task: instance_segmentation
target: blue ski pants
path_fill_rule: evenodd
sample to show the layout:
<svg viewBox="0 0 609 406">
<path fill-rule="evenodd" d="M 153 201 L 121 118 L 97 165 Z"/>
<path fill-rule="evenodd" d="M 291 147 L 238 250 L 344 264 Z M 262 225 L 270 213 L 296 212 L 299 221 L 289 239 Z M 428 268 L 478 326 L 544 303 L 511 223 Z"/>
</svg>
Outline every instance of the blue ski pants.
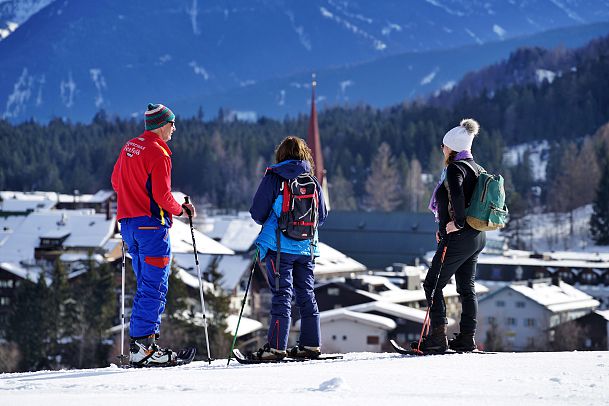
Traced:
<svg viewBox="0 0 609 406">
<path fill-rule="evenodd" d="M 165 308 L 171 257 L 169 228 L 162 225 L 155 219 L 146 216 L 142 217 L 128 218 L 120 220 L 122 237 L 127 246 L 132 259 L 132 265 L 136 279 L 137 289 L 133 301 L 132 311 L 130 319 L 130 336 L 134 338 L 147 336 L 160 333 L 161 316 Z"/>
<path fill-rule="evenodd" d="M 277 253 L 269 250 L 265 259 L 268 278 L 273 297 L 270 313 L 271 317 L 268 333 L 268 341 L 271 347 L 282 350 L 287 348 L 288 338 L 291 319 L 291 306 L 293 296 L 299 309 L 301 318 L 301 328 L 299 340 L 300 345 L 316 347 L 320 346 L 320 321 L 319 312 L 314 292 L 314 263 L 311 256 L 291 254 L 282 252 L 280 256 L 279 273 L 279 291 L 275 286 L 275 276 Z"/>
</svg>

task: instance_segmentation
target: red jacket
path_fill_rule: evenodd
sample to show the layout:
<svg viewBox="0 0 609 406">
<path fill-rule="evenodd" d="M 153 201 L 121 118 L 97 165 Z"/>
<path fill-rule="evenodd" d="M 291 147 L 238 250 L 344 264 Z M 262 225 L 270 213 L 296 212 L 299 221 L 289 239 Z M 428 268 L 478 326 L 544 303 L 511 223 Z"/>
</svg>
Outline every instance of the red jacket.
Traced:
<svg viewBox="0 0 609 406">
<path fill-rule="evenodd" d="M 172 214 L 179 216 L 182 212 L 181 204 L 174 199 L 171 193 L 171 151 L 165 142 L 156 134 L 150 131 L 146 131 L 141 135 L 127 142 L 121 151 L 114 168 L 111 179 L 113 188 L 117 193 L 118 199 L 118 220 L 143 216 L 148 216 L 158 219 L 162 225 L 170 227 L 172 220 Z"/>
</svg>

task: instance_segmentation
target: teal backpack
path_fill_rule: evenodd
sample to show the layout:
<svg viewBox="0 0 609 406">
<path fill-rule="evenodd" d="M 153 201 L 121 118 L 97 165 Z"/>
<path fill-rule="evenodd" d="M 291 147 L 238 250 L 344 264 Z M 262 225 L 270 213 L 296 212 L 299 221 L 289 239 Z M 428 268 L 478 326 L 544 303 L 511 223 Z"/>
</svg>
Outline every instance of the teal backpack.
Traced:
<svg viewBox="0 0 609 406">
<path fill-rule="evenodd" d="M 466 209 L 466 222 L 473 228 L 480 231 L 487 231 L 496 230 L 505 227 L 508 220 L 508 209 L 505 203 L 504 178 L 500 175 L 495 175 L 487 173 L 485 169 L 476 164 L 477 170 L 469 163 L 465 161 L 458 161 L 465 164 L 471 168 L 477 176 L 477 182 L 469 205 Z"/>
</svg>

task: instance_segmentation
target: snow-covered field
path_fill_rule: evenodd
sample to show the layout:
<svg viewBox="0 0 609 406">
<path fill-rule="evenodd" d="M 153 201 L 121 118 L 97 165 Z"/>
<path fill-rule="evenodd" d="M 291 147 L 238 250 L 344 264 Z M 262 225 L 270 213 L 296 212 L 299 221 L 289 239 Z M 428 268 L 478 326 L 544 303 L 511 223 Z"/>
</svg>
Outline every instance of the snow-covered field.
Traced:
<svg viewBox="0 0 609 406">
<path fill-rule="evenodd" d="M 100 369 L 53 371 L 0 375 L 0 406 L 44 405 L 49 406 L 77 406 L 144 405 L 148 406 L 225 405 L 308 405 L 364 405 L 368 406 L 395 405 L 511 405 L 609 405 L 609 352 L 565 352 L 561 353 L 526 353 L 468 354 L 422 357 L 404 357 L 397 354 L 350 353 L 342 360 L 274 365 L 240 365 L 234 362 L 227 369 L 225 360 L 217 360 L 210 366 L 202 361 L 181 367 L 161 369 L 121 369 L 115 366 Z"/>
</svg>

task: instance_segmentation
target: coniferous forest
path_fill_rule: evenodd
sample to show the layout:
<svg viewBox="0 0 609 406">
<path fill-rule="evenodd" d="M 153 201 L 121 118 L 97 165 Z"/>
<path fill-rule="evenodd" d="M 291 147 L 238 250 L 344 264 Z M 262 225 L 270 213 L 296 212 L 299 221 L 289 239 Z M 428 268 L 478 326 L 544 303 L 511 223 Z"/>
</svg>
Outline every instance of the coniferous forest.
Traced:
<svg viewBox="0 0 609 406">
<path fill-rule="evenodd" d="M 609 41 L 608 37 L 563 58 L 560 73 L 551 81 L 511 81 L 492 76 L 515 70 L 496 67 L 468 77 L 466 84 L 428 101 L 409 102 L 383 109 L 376 109 L 366 106 L 320 106 L 319 127 L 333 210 L 423 211 L 442 166 L 441 144 L 443 135 L 463 118 L 473 117 L 483 126 L 473 149 L 476 160 L 491 172 L 498 172 L 504 175 L 511 217 L 517 219 L 535 208 L 566 213 L 593 202 L 592 235 L 599 244 L 609 244 L 609 145 Z M 143 132 L 143 118 L 127 119 L 110 116 L 101 111 L 87 124 L 58 119 L 43 124 L 32 121 L 16 124 L 0 120 L 0 190 L 46 190 L 67 193 L 91 193 L 110 188 L 110 175 L 121 145 Z M 194 117 L 177 117 L 175 135 L 169 145 L 173 152 L 173 189 L 192 195 L 197 206 L 204 203 L 218 208 L 247 209 L 266 166 L 273 162 L 274 148 L 286 135 L 306 136 L 310 117 L 304 115 L 277 120 L 262 117 L 253 123 L 226 120 L 222 110 L 210 120 L 202 110 Z M 68 365 L 81 367 L 99 365 L 112 349 L 101 339 L 116 321 L 111 313 L 113 302 L 77 304 L 76 295 L 92 297 L 111 297 L 116 282 L 91 263 L 92 272 L 86 273 L 75 287 L 67 286 L 65 270 L 57 265 L 48 281 L 41 277 L 38 283 L 26 282 L 20 285 L 8 332 L 10 341 L 21 343 L 20 351 L 28 356 L 12 367 L 24 370 Z M 528 152 L 514 165 L 506 165 L 503 158 L 507 147 L 543 141 L 549 142 L 545 180 L 535 177 Z M 553 60 L 561 56 L 534 49 L 515 53 L 505 64 L 538 64 L 540 60 Z M 226 343 L 223 325 L 212 326 L 212 338 L 221 354 L 226 352 L 221 343 Z M 169 314 L 178 314 L 185 306 L 176 299 L 185 292 L 175 292 L 168 302 Z M 220 297 L 210 305 L 218 315 L 227 311 L 226 298 Z M 201 346 L 202 342 L 186 342 L 193 334 L 184 334 L 171 340 Z M 193 328 L 176 317 L 168 321 L 180 326 L 182 332 Z M 63 336 L 79 336 L 80 340 L 65 342 Z M 28 312 L 39 319 L 22 318 Z M 49 291 L 48 282 L 57 288 Z M 425 172 L 434 178 L 425 180 Z"/>
<path fill-rule="evenodd" d="M 552 80 L 483 90 L 478 94 L 460 88 L 459 98 L 444 107 L 423 102 L 405 103 L 381 110 L 365 106 L 340 107 L 320 106 L 319 125 L 327 174 L 336 209 L 423 210 L 430 186 L 420 183 L 420 173 L 438 174 L 442 166 L 440 146 L 443 135 L 463 118 L 472 117 L 481 122 L 482 130 L 474 146 L 475 158 L 489 170 L 501 172 L 506 179 L 512 211 L 527 208 L 527 196 L 533 184 L 528 161 L 512 167 L 503 167 L 502 158 L 506 146 L 545 140 L 552 146 L 548 166 L 548 181 L 542 185 L 541 203 L 545 203 L 553 182 L 559 174 L 565 151 L 572 157 L 580 152 L 585 137 L 592 135 L 609 120 L 609 39 L 594 43 L 571 60 L 578 64 Z M 87 193 L 110 187 L 109 177 L 118 152 L 124 142 L 142 132 L 142 120 L 110 117 L 101 110 L 88 125 L 56 119 L 44 125 L 32 121 L 14 125 L 0 120 L 0 138 L 5 146 L 0 152 L 0 190 L 46 190 Z M 309 117 L 304 115 L 279 121 L 262 117 L 255 123 L 225 121 L 223 111 L 209 121 L 201 110 L 196 117 L 180 117 L 178 110 L 177 131 L 169 145 L 173 152 L 173 187 L 216 207 L 245 209 L 266 166 L 272 162 L 274 146 L 285 136 L 291 134 L 306 137 Z M 390 205 L 370 195 L 375 187 L 385 191 L 392 201 Z M 522 51 L 512 56 L 521 64 Z M 602 166 L 603 154 L 597 149 Z"/>
</svg>

